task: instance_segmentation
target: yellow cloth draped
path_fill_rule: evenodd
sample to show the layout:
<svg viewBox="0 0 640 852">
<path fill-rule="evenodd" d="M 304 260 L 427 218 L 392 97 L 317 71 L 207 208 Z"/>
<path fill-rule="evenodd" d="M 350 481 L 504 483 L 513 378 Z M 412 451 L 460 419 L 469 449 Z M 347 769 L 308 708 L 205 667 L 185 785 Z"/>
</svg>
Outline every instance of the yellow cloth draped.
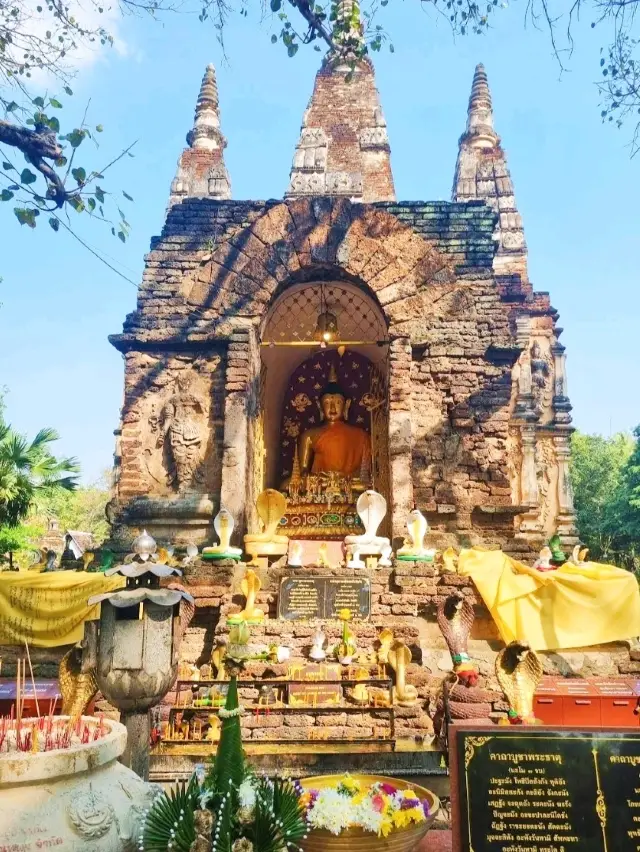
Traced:
<svg viewBox="0 0 640 852">
<path fill-rule="evenodd" d="M 100 606 L 87 607 L 87 600 L 93 595 L 110 591 L 124 585 L 125 579 L 119 576 L 108 578 L 99 573 L 82 573 L 74 571 L 62 571 L 41 573 L 29 572 L 0 572 L 0 644 L 21 645 L 26 641 L 31 645 L 39 647 L 52 647 L 75 643 L 82 639 L 84 621 L 99 618 Z"/>
<path fill-rule="evenodd" d="M 617 567 L 591 562 L 580 565 L 566 563 L 556 570 L 544 573 L 512 559 L 501 551 L 486 551 L 478 548 L 461 551 L 458 562 L 458 573 L 472 579 L 498 627 L 502 639 L 507 643 L 517 639 L 528 641 L 534 650 L 553 650 L 583 647 L 640 636 L 640 594 L 637 581 L 633 574 Z"/>
</svg>

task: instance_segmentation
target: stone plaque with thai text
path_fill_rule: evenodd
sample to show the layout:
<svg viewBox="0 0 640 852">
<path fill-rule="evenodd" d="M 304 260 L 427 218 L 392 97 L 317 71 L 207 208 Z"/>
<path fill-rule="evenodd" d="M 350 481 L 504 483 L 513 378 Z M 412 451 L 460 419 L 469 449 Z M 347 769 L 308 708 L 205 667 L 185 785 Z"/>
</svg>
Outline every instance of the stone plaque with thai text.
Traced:
<svg viewBox="0 0 640 852">
<path fill-rule="evenodd" d="M 452 742 L 452 801 L 454 808 L 454 850 L 461 852 L 640 852 L 640 732 L 634 733 L 628 729 L 586 730 L 521 727 L 454 727 L 449 728 Z"/>
<path fill-rule="evenodd" d="M 278 609 L 279 617 L 288 620 L 327 619 L 337 618 L 340 610 L 349 609 L 354 619 L 366 619 L 370 617 L 371 607 L 371 584 L 369 578 L 355 578 L 343 579 L 335 577 L 315 577 L 306 578 L 298 577 L 290 577 L 281 579 L 278 601 Z"/>
</svg>

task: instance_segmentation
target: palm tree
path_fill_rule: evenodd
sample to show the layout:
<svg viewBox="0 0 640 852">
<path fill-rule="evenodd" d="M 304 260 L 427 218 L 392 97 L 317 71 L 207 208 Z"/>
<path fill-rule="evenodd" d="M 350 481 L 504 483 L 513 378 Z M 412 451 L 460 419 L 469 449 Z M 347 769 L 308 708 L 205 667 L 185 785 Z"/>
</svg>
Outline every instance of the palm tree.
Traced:
<svg viewBox="0 0 640 852">
<path fill-rule="evenodd" d="M 0 415 L 0 526 L 9 527 L 17 527 L 26 516 L 39 497 L 43 497 L 58 489 L 75 490 L 77 483 L 77 475 L 81 469 L 76 458 L 57 459 L 50 450 L 50 445 L 60 438 L 57 432 L 49 428 L 41 429 L 31 443 L 22 435 L 13 430 L 11 426 L 3 422 Z"/>
</svg>

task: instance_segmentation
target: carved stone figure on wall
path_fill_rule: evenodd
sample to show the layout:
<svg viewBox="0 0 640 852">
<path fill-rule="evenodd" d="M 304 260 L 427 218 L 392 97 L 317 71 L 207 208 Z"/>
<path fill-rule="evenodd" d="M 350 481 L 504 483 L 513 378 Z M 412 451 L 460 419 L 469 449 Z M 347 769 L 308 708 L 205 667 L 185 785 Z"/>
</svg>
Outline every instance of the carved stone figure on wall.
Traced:
<svg viewBox="0 0 640 852">
<path fill-rule="evenodd" d="M 167 456 L 168 474 L 172 484 L 181 493 L 194 484 L 202 481 L 203 473 L 201 467 L 201 446 L 202 442 L 201 423 L 205 410 L 200 400 L 191 390 L 188 375 L 180 375 L 176 381 L 176 390 L 163 407 L 159 419 L 160 434 L 158 438 L 158 446 L 164 446 Z"/>
<path fill-rule="evenodd" d="M 553 393 L 552 371 L 553 361 L 549 353 L 543 350 L 538 341 L 534 341 L 530 353 L 532 390 L 536 416 L 540 417 L 550 410 Z"/>
</svg>

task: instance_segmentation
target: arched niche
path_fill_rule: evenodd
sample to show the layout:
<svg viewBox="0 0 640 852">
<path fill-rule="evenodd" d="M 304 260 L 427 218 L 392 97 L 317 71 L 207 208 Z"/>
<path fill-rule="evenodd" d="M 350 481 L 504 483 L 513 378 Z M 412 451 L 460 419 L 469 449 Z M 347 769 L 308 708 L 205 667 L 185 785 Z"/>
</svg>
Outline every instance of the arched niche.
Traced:
<svg viewBox="0 0 640 852">
<path fill-rule="evenodd" d="M 283 408 L 292 375 L 315 354 L 321 352 L 323 365 L 329 352 L 339 359 L 346 358 L 351 351 L 372 367 L 376 393 L 384 397 L 384 405 L 376 411 L 373 422 L 366 425 L 378 435 L 381 430 L 381 422 L 387 411 L 387 384 L 388 360 L 387 325 L 380 309 L 373 297 L 354 284 L 344 281 L 311 281 L 288 287 L 276 298 L 268 310 L 261 327 L 261 397 L 263 458 L 262 487 L 279 487 L 282 472 L 281 455 L 281 436 Z M 318 317 L 322 310 L 328 310 L 337 317 L 339 336 L 337 340 L 324 347 L 314 338 Z M 384 423 L 384 447 L 378 446 L 378 454 L 385 456 L 384 466 L 377 458 L 378 468 L 386 467 L 386 424 Z M 379 478 L 386 480 L 389 472 L 384 469 Z"/>
</svg>

